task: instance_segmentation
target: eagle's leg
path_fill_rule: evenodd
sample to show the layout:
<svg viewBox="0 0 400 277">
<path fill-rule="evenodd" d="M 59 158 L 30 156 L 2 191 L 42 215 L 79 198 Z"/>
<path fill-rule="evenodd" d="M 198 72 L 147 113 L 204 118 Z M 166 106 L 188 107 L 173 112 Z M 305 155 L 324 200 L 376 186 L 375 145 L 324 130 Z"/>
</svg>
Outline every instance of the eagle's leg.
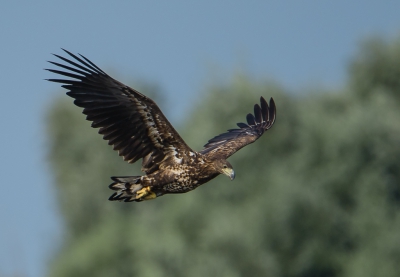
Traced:
<svg viewBox="0 0 400 277">
<path fill-rule="evenodd" d="M 157 197 L 155 193 L 151 191 L 150 187 L 145 187 L 136 192 L 136 199 L 150 200 L 155 198 Z"/>
</svg>

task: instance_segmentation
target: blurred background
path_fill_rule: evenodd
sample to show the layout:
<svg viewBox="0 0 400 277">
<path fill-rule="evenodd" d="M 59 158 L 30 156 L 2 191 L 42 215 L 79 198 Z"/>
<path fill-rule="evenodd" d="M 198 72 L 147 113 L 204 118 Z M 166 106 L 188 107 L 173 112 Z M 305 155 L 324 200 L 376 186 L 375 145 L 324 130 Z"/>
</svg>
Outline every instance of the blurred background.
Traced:
<svg viewBox="0 0 400 277">
<path fill-rule="evenodd" d="M 400 1 L 246 1 L 202 1 L 196 4 L 185 1 L 96 1 L 9 1 L 2 3 L 0 13 L 2 99 L 1 103 L 2 197 L 0 204 L 0 277 L 81 276 L 278 276 L 296 277 L 377 276 L 400 276 Z M 188 194 L 167 196 L 141 203 L 108 202 L 110 176 L 140 174 L 139 165 L 128 165 L 107 145 L 57 84 L 44 81 L 55 76 L 43 69 L 52 66 L 45 61 L 57 59 L 50 54 L 63 54 L 61 47 L 86 56 L 112 76 L 154 98 L 167 116 L 193 149 L 200 150 L 207 140 L 244 120 L 261 95 L 274 98 L 278 108 L 277 123 L 260 140 L 237 153 L 230 160 L 238 177 L 232 182 L 222 176 Z"/>
</svg>

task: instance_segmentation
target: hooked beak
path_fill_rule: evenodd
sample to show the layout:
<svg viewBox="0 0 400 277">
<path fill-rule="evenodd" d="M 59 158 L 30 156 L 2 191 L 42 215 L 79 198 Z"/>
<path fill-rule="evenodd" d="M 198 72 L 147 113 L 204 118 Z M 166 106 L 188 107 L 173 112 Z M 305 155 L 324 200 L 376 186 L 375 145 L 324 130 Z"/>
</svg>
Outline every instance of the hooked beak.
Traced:
<svg viewBox="0 0 400 277">
<path fill-rule="evenodd" d="M 234 170 L 230 168 L 225 168 L 227 169 L 223 169 L 223 174 L 224 174 L 230 178 L 232 180 L 234 180 L 235 176 L 235 174 Z"/>
</svg>

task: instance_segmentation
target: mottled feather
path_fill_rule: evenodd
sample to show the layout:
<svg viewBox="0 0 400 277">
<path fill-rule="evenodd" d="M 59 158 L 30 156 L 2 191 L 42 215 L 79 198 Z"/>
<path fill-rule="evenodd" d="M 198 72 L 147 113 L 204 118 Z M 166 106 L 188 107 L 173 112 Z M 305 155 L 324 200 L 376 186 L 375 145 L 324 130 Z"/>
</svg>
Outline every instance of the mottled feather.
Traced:
<svg viewBox="0 0 400 277">
<path fill-rule="evenodd" d="M 254 105 L 254 115 L 250 113 L 246 117 L 247 123 L 237 123 L 238 129 L 231 129 L 209 140 L 202 151 L 198 152 L 193 151 L 183 140 L 166 118 L 154 101 L 134 89 L 127 86 L 109 76 L 92 62 L 82 55 L 78 56 L 64 50 L 71 58 L 54 55 L 65 63 L 49 62 L 59 68 L 46 70 L 65 77 L 67 79 L 49 79 L 49 81 L 61 83 L 63 88 L 67 89 L 67 95 L 74 98 L 74 104 L 82 108 L 87 120 L 92 121 L 92 127 L 99 128 L 99 132 L 126 162 L 133 163 L 142 158 L 142 169 L 146 174 L 142 176 L 134 176 L 112 177 L 113 183 L 108 187 L 116 192 L 108 199 L 112 201 L 138 202 L 152 199 L 167 194 L 188 192 L 211 180 L 220 174 L 226 174 L 232 181 L 235 176 L 232 166 L 226 159 L 244 146 L 255 141 L 274 124 L 276 116 L 276 109 L 272 97 L 269 106 L 262 96 L 259 104 Z"/>
<path fill-rule="evenodd" d="M 52 72 L 73 79 L 49 79 L 49 81 L 61 83 L 68 90 L 67 95 L 75 99 L 74 104 L 83 108 L 83 112 L 92 123 L 92 127 L 100 128 L 99 132 L 127 162 L 132 163 L 149 155 L 159 162 L 167 155 L 187 155 L 192 151 L 165 117 L 154 101 L 137 91 L 115 80 L 82 55 L 78 56 L 63 50 L 75 60 L 72 60 L 58 55 L 54 55 L 68 64 L 66 65 L 55 62 L 51 63 L 67 71 L 47 69 Z"/>
</svg>

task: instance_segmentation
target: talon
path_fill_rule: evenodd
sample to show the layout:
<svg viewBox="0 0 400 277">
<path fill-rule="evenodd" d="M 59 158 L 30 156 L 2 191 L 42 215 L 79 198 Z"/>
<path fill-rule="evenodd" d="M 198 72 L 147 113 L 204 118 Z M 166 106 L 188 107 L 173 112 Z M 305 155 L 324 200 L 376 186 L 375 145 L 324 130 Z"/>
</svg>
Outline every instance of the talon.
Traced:
<svg viewBox="0 0 400 277">
<path fill-rule="evenodd" d="M 151 191 L 150 187 L 145 187 L 140 190 L 136 192 L 136 199 L 140 199 L 143 198 L 144 200 L 148 200 L 156 198 L 156 194 L 155 193 Z"/>
<path fill-rule="evenodd" d="M 157 197 L 156 193 L 155 193 L 151 191 L 150 190 L 149 194 L 148 194 L 142 199 L 147 200 L 155 199 Z"/>
</svg>

